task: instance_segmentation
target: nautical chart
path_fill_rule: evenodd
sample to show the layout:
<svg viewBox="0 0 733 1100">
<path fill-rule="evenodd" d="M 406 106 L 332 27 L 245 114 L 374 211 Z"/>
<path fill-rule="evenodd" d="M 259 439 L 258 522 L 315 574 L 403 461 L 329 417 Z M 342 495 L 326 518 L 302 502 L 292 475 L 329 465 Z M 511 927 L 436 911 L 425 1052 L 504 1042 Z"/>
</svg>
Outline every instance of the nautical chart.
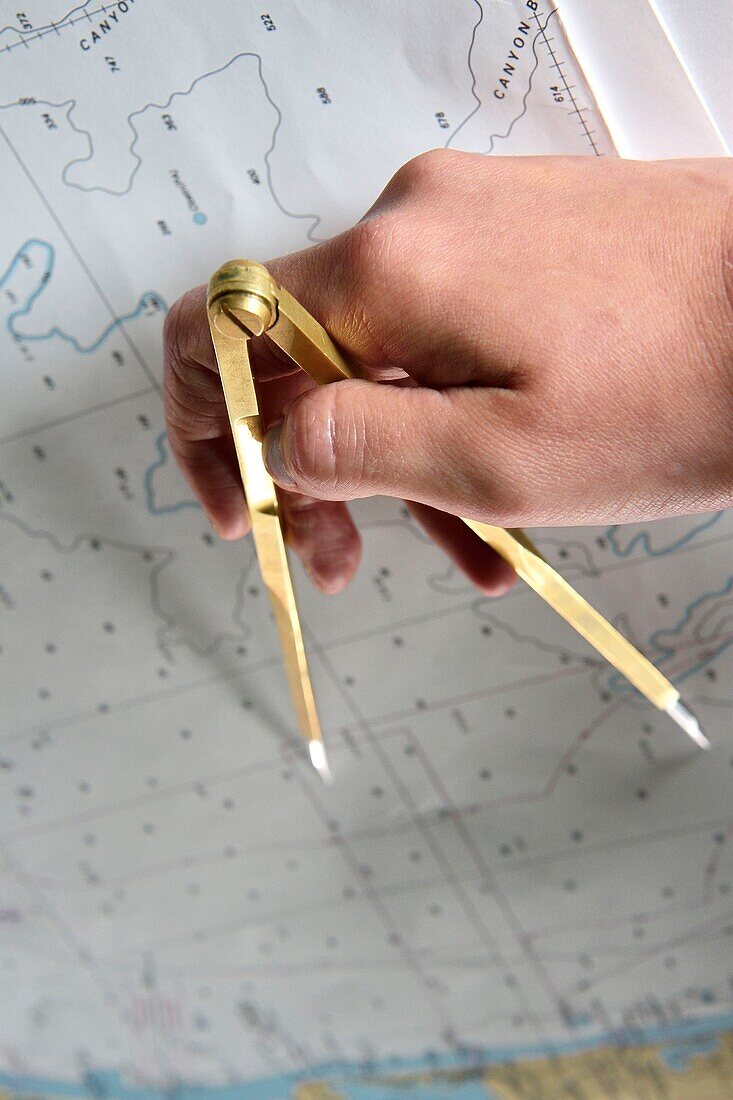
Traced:
<svg viewBox="0 0 733 1100">
<path fill-rule="evenodd" d="M 496 155 L 536 152 L 612 155 L 613 148 L 551 6 L 522 0 L 403 3 L 100 0 L 0 2 L 0 362 L 4 398 L 0 411 L 0 1095 L 300 1100 L 666 1097 L 713 1100 L 729 1095 L 733 1069 L 730 957 L 733 953 L 733 687 L 733 516 L 718 513 L 650 526 L 533 532 L 544 555 L 684 688 L 716 746 L 704 755 L 633 693 L 526 588 L 493 603 L 472 590 L 394 502 L 374 500 L 354 508 L 366 542 L 359 578 L 339 597 L 319 597 L 298 573 L 299 595 L 336 783 L 325 788 L 306 761 L 293 727 L 274 630 L 249 543 L 223 544 L 213 534 L 170 459 L 160 399 L 162 321 L 169 303 L 234 253 L 264 259 L 327 237 L 357 220 L 401 162 L 438 144 Z"/>
</svg>

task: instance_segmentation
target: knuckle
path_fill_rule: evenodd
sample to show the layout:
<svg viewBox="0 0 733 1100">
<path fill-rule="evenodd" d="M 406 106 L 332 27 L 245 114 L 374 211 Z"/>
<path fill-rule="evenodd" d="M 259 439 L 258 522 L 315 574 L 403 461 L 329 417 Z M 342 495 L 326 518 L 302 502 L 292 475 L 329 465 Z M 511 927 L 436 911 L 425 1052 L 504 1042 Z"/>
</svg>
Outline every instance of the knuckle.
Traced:
<svg viewBox="0 0 733 1100">
<path fill-rule="evenodd" d="M 458 161 L 467 155 L 453 150 L 433 149 L 414 157 L 398 168 L 364 219 L 355 227 L 353 244 L 359 249 L 356 259 L 382 258 L 397 236 L 414 246 L 418 238 L 415 232 L 415 225 L 425 218 L 426 208 L 434 207 L 436 198 L 444 199 L 446 178 L 454 174 Z"/>
<path fill-rule="evenodd" d="M 346 306 L 340 321 L 341 338 L 365 365 L 400 368 L 400 350 L 390 338 L 394 302 L 397 295 L 404 295 L 405 264 L 410 250 L 405 248 L 404 220 L 400 212 L 387 212 L 359 223 L 345 235 L 342 248 L 342 261 L 349 274 L 341 284 L 349 287 Z"/>
<path fill-rule="evenodd" d="M 167 361 L 175 364 L 186 365 L 201 365 L 204 360 L 211 357 L 206 353 L 210 343 L 205 310 L 205 287 L 197 287 L 183 294 L 168 310 L 164 324 L 164 344 Z"/>
<path fill-rule="evenodd" d="M 201 405 L 194 400 L 185 385 L 181 383 L 174 370 L 166 374 L 164 391 L 166 424 L 171 437 L 182 441 L 189 438 L 198 438 L 211 433 L 204 428 L 209 426 L 210 418 L 203 415 Z"/>
<path fill-rule="evenodd" d="M 163 386 L 164 409 L 167 427 L 171 440 L 183 444 L 191 441 L 214 438 L 222 434 L 227 420 L 223 394 L 217 378 L 205 369 L 190 365 L 176 353 L 166 356 Z"/>
<path fill-rule="evenodd" d="M 353 281 L 358 292 L 367 294 L 375 288 L 384 288 L 392 283 L 393 252 L 399 221 L 394 215 L 383 214 L 359 223 L 347 234 L 345 242 L 346 262 L 353 273 Z"/>
<path fill-rule="evenodd" d="M 409 160 L 397 170 L 389 185 L 399 197 L 432 191 L 436 185 L 442 183 L 446 172 L 451 170 L 461 155 L 455 151 L 442 148 L 436 148 L 419 154 Z"/>
<path fill-rule="evenodd" d="M 165 317 L 163 333 L 165 350 L 169 360 L 179 361 L 181 345 L 180 340 L 184 299 L 180 297 L 170 308 Z"/>
</svg>

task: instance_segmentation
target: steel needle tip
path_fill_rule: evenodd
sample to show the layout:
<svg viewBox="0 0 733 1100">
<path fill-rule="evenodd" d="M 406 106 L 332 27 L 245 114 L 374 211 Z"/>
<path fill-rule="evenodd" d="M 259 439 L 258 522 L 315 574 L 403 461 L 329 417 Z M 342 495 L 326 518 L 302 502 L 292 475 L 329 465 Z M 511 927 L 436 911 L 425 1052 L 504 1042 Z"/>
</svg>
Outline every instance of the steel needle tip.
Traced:
<svg viewBox="0 0 733 1100">
<path fill-rule="evenodd" d="M 706 750 L 711 748 L 711 743 L 702 731 L 699 720 L 679 698 L 665 709 L 668 714 L 688 735 L 699 747 Z"/>
<path fill-rule="evenodd" d="M 314 767 L 325 782 L 330 784 L 333 780 L 333 776 L 329 767 L 323 742 L 317 739 L 313 739 L 309 741 L 309 752 L 311 761 Z"/>
</svg>

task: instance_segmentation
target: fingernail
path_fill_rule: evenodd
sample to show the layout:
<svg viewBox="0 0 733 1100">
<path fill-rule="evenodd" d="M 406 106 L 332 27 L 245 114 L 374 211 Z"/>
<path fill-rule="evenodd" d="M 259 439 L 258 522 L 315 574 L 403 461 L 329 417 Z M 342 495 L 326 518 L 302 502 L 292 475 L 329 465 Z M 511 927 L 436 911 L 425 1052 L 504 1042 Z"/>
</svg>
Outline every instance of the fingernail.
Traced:
<svg viewBox="0 0 733 1100">
<path fill-rule="evenodd" d="M 296 488 L 296 483 L 288 471 L 286 467 L 281 448 L 281 442 L 282 422 L 271 427 L 266 434 L 263 443 L 263 458 L 266 468 L 275 482 L 282 487 L 290 489 Z"/>
</svg>

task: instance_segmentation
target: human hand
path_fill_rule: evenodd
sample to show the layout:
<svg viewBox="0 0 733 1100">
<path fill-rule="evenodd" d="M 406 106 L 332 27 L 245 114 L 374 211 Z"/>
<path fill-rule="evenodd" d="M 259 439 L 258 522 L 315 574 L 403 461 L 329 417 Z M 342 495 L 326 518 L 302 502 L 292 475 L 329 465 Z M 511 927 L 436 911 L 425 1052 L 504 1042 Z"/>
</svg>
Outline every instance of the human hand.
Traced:
<svg viewBox="0 0 733 1100">
<path fill-rule="evenodd" d="M 334 591 L 348 579 L 358 560 L 358 537 L 340 502 L 377 493 L 408 498 L 421 522 L 484 591 L 502 591 L 510 583 L 510 569 L 447 511 L 504 526 L 630 521 L 724 506 L 733 498 L 733 226 L 733 170 L 726 160 L 645 163 L 567 158 L 491 158 L 441 151 L 419 156 L 398 172 L 362 223 L 327 243 L 267 265 L 275 276 L 320 320 L 368 380 L 348 380 L 317 389 L 271 348 L 256 358 L 270 472 L 282 489 L 288 536 L 320 586 Z M 212 521 L 223 537 L 236 537 L 247 529 L 241 487 L 206 323 L 204 287 L 177 302 L 168 318 L 166 392 L 171 446 Z"/>
</svg>

